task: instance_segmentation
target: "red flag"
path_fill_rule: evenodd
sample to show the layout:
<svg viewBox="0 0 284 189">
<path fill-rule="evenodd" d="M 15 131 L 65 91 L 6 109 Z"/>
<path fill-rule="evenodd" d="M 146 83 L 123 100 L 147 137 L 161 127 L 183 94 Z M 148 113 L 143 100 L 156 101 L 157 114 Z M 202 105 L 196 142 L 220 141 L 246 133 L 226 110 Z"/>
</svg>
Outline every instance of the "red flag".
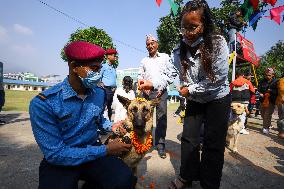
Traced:
<svg viewBox="0 0 284 189">
<path fill-rule="evenodd" d="M 250 0 L 251 5 L 253 6 L 254 10 L 258 10 L 259 0 Z"/>
<path fill-rule="evenodd" d="M 272 5 L 273 6 L 276 4 L 277 0 L 263 0 L 264 3 L 268 3 Z"/>
<path fill-rule="evenodd" d="M 157 5 L 158 5 L 159 7 L 162 2 L 162 0 L 156 0 Z"/>
<path fill-rule="evenodd" d="M 266 17 L 271 19 L 273 20 L 280 25 L 281 19 L 281 14 L 284 10 L 284 5 L 274 8 L 273 7 L 270 11 L 270 16 L 266 16 Z"/>
<path fill-rule="evenodd" d="M 238 40 L 239 40 L 242 47 L 243 52 L 243 56 L 246 61 L 250 62 L 256 66 L 259 66 L 259 61 L 260 59 L 256 54 L 254 50 L 254 48 L 253 43 L 246 39 L 241 35 L 238 32 L 237 34 Z"/>
</svg>

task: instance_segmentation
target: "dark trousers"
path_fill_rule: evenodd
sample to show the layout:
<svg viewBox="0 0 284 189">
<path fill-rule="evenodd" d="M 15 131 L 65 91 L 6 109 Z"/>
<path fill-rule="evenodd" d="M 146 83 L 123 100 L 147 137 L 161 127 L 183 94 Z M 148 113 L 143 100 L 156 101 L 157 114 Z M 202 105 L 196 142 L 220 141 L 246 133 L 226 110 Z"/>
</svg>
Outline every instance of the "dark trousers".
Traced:
<svg viewBox="0 0 284 189">
<path fill-rule="evenodd" d="M 165 141 L 167 126 L 167 98 L 168 96 L 167 91 L 164 91 L 162 95 L 160 97 L 160 103 L 157 105 L 156 110 L 156 120 L 155 139 L 155 145 L 162 144 L 163 147 L 165 147 Z M 156 98 L 157 94 L 157 91 L 152 91 L 149 95 L 143 94 L 144 97 L 149 100 Z"/>
<path fill-rule="evenodd" d="M 205 189 L 218 189 L 220 185 L 224 160 L 225 140 L 227 131 L 231 100 L 231 96 L 227 95 L 226 97 L 203 104 L 192 101 L 187 102 L 186 112 L 181 141 L 181 159 L 180 176 L 184 179 L 188 181 L 200 180 L 201 186 Z M 204 124 L 204 131 L 202 152 L 200 160 L 200 130 L 203 122 Z"/>
<path fill-rule="evenodd" d="M 39 189 L 78 189 L 78 181 L 82 180 L 86 181 L 86 185 L 84 185 L 84 189 L 86 188 L 99 189 L 134 189 L 137 179 L 133 175 L 130 169 L 122 160 L 112 156 L 105 156 L 84 164 L 77 166 L 61 166 L 53 165 L 49 163 L 44 159 L 41 161 L 39 169 Z"/>
<path fill-rule="evenodd" d="M 179 115 L 180 113 L 180 112 L 185 110 L 185 98 L 180 97 L 179 99 L 180 101 L 180 105 L 179 106 L 175 112 L 175 114 Z"/>
<path fill-rule="evenodd" d="M 111 108 L 113 100 L 114 92 L 113 90 L 112 92 L 112 87 L 105 87 L 106 95 L 106 108 L 107 106 L 109 120 L 111 120 L 112 112 L 112 108 Z"/>
</svg>

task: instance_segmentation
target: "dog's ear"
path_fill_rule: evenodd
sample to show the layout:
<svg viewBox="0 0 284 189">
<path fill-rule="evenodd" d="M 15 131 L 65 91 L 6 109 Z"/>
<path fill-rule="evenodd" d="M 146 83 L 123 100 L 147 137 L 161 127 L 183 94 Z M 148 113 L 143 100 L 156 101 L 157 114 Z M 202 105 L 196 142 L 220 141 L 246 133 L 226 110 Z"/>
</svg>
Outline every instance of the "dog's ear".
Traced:
<svg viewBox="0 0 284 189">
<path fill-rule="evenodd" d="M 157 106 L 160 102 L 161 99 L 159 98 L 154 98 L 156 99 L 152 99 L 150 102 L 151 107 L 153 107 L 153 108 Z"/>
<path fill-rule="evenodd" d="M 127 98 L 119 95 L 117 95 L 117 97 L 120 103 L 127 109 L 131 102 L 132 101 Z"/>
</svg>

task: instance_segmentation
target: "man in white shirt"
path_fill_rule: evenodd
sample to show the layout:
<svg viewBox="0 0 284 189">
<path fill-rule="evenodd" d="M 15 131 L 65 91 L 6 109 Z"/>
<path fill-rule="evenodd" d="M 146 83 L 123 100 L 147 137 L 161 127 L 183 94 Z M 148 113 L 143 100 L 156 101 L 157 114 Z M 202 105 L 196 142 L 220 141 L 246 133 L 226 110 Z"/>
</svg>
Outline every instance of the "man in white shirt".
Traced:
<svg viewBox="0 0 284 189">
<path fill-rule="evenodd" d="M 166 158 L 165 147 L 165 141 L 167 125 L 167 96 L 168 98 L 167 90 L 167 86 L 172 83 L 174 79 L 177 76 L 177 72 L 171 61 L 171 59 L 168 54 L 158 52 L 158 43 L 155 37 L 151 35 L 147 35 L 146 42 L 146 47 L 150 55 L 142 59 L 138 74 L 138 89 L 142 90 L 142 94 L 145 98 L 150 100 L 156 98 L 160 98 L 160 102 L 156 109 L 156 122 L 155 139 L 155 143 L 158 153 L 161 158 Z"/>
</svg>

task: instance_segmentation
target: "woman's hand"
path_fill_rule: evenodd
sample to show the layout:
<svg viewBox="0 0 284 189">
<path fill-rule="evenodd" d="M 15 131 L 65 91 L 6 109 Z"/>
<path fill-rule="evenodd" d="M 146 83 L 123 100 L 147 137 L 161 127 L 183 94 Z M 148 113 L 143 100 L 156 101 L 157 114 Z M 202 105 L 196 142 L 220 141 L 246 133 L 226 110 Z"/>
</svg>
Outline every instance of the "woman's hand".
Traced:
<svg viewBox="0 0 284 189">
<path fill-rule="evenodd" d="M 189 92 L 187 87 L 180 87 L 178 90 L 181 96 L 186 97 L 189 95 Z"/>
<path fill-rule="evenodd" d="M 117 135 L 125 135 L 127 133 L 126 129 L 123 128 L 124 122 L 125 121 L 121 121 L 114 123 L 112 126 L 112 131 Z"/>
</svg>

